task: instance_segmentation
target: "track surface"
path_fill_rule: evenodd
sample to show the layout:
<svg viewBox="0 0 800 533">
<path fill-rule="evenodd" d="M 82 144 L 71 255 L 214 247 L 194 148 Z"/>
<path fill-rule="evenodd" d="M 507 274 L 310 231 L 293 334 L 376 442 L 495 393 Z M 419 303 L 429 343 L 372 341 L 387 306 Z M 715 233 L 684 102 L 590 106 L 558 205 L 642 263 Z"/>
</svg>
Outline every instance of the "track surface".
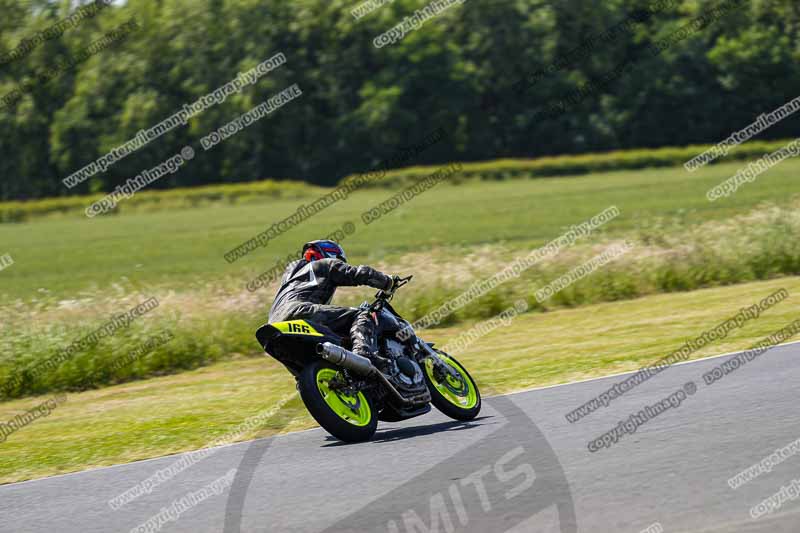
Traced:
<svg viewBox="0 0 800 533">
<path fill-rule="evenodd" d="M 800 343 L 776 347 L 709 387 L 700 376 L 731 356 L 675 365 L 575 424 L 568 423 L 563 415 L 624 378 L 619 376 L 515 394 L 486 400 L 481 418 L 472 424 L 453 423 L 436 412 L 398 424 L 382 424 L 374 442 L 342 447 L 319 429 L 225 447 L 120 510 L 112 511 L 106 501 L 175 461 L 176 456 L 0 487 L 0 531 L 76 533 L 130 531 L 179 498 L 214 481 L 232 469 L 240 469 L 233 487 L 203 502 L 160 528 L 164 532 L 361 531 L 447 531 L 451 523 L 454 530 L 484 532 L 520 531 L 639 532 L 658 522 L 665 532 L 748 532 L 795 533 L 800 530 L 800 499 L 786 502 L 775 513 L 753 520 L 749 509 L 800 476 L 800 457 L 794 457 L 734 491 L 726 483 L 730 477 L 800 437 L 797 403 L 800 378 Z M 699 388 L 683 404 L 658 416 L 609 448 L 590 454 L 586 443 L 617 425 L 619 421 L 677 390 L 690 380 Z M 567 483 L 560 484 L 561 471 Z"/>
</svg>

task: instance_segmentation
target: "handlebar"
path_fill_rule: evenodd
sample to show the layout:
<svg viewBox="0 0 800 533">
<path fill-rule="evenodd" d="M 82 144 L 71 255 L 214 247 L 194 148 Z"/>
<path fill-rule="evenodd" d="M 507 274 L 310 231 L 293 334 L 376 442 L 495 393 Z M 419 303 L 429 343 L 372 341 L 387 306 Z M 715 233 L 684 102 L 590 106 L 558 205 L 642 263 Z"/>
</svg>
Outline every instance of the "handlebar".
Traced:
<svg viewBox="0 0 800 533">
<path fill-rule="evenodd" d="M 399 288 L 409 283 L 413 277 L 413 275 L 410 275 L 404 278 L 396 277 L 394 283 L 393 282 L 392 293 L 393 293 Z"/>
<path fill-rule="evenodd" d="M 408 276 L 403 278 L 395 276 L 393 279 L 393 283 L 391 288 L 387 290 L 380 290 L 376 293 L 374 302 L 370 306 L 370 308 L 373 312 L 379 310 L 383 303 L 391 300 L 397 290 L 407 284 L 413 279 L 413 275 Z"/>
</svg>

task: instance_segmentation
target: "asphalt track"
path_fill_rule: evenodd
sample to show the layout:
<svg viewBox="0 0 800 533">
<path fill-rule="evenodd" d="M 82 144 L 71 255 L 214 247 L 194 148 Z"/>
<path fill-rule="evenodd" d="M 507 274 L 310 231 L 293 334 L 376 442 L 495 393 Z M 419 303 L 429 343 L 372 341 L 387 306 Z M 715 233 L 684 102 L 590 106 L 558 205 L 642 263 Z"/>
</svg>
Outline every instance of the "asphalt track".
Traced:
<svg viewBox="0 0 800 533">
<path fill-rule="evenodd" d="M 732 355 L 675 365 L 576 423 L 568 423 L 564 415 L 625 377 L 617 376 L 486 399 L 480 420 L 467 424 L 452 422 L 436 412 L 398 424 L 382 424 L 373 442 L 342 446 L 318 429 L 224 447 L 147 494 L 115 511 L 106 502 L 176 460 L 175 456 L 0 487 L 0 531 L 76 533 L 130 531 L 178 499 L 237 469 L 232 486 L 180 514 L 178 519 L 160 525 L 163 532 L 303 532 L 384 531 L 389 533 L 447 531 L 502 532 L 640 532 L 654 524 L 653 532 L 746 532 L 795 533 L 800 531 L 800 499 L 786 501 L 775 512 L 753 520 L 749 509 L 800 476 L 800 457 L 793 457 L 734 491 L 726 480 L 800 437 L 797 413 L 800 377 L 800 343 L 776 347 L 710 386 L 701 377 Z M 608 448 L 590 453 L 588 442 L 616 426 L 624 418 L 684 387 L 691 380 L 698 388 L 678 406 L 657 416 Z"/>
</svg>

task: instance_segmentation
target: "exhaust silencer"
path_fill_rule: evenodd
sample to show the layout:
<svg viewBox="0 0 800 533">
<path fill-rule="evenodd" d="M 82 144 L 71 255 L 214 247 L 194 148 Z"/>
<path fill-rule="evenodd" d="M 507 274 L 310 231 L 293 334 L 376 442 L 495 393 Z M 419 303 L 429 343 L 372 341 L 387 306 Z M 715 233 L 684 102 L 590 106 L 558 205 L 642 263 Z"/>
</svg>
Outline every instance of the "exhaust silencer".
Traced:
<svg viewBox="0 0 800 533">
<path fill-rule="evenodd" d="M 317 345 L 316 352 L 324 359 L 334 364 L 342 367 L 362 376 L 368 376 L 378 371 L 377 369 L 368 358 L 360 356 L 350 351 L 329 342 L 325 342 Z"/>
</svg>

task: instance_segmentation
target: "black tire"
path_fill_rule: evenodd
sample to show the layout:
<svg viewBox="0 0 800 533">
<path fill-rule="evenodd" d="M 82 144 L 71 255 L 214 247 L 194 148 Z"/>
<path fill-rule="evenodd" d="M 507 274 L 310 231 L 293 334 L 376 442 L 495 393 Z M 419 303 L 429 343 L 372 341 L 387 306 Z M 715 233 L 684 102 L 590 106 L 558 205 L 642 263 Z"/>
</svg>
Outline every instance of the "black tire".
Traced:
<svg viewBox="0 0 800 533">
<path fill-rule="evenodd" d="M 326 401 L 318 385 L 317 377 L 320 372 L 338 371 L 342 370 L 322 360 L 315 360 L 304 368 L 300 374 L 298 382 L 301 397 L 307 409 L 320 426 L 337 438 L 346 442 L 361 442 L 369 440 L 375 433 L 378 421 L 378 413 L 373 401 L 369 395 L 361 394 L 358 399 L 359 402 L 366 401 L 369 411 L 369 421 L 364 425 L 357 425 L 342 418 Z"/>
<path fill-rule="evenodd" d="M 482 403 L 480 392 L 477 385 L 464 366 L 453 357 L 443 352 L 437 352 L 453 361 L 459 366 L 459 372 L 463 378 L 469 381 L 474 390 L 477 400 L 474 406 L 470 407 L 462 407 L 455 404 L 443 395 L 431 379 L 428 373 L 427 368 L 423 370 L 426 382 L 431 394 L 431 401 L 436 408 L 441 412 L 451 418 L 462 421 L 468 421 L 474 419 L 479 413 L 481 409 Z"/>
</svg>

